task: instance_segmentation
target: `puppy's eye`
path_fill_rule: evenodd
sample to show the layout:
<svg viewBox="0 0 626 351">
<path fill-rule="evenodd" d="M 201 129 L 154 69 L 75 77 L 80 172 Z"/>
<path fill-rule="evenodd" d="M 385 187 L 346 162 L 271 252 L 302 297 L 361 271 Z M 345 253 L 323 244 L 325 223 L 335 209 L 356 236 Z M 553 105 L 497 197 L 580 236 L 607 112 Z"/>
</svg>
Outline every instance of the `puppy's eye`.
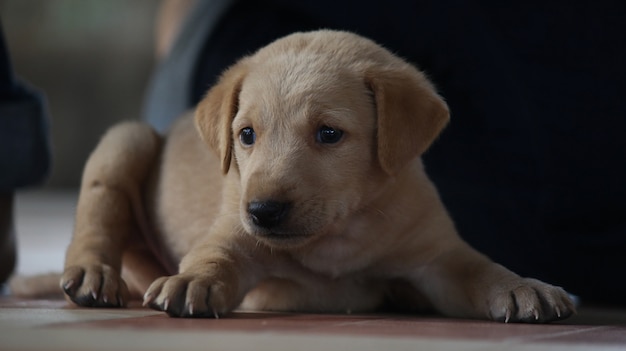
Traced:
<svg viewBox="0 0 626 351">
<path fill-rule="evenodd" d="M 255 131 L 251 128 L 250 127 L 246 127 L 241 130 L 239 135 L 241 143 L 245 146 L 250 146 L 254 144 L 256 140 L 256 135 Z"/>
<path fill-rule="evenodd" d="M 328 144 L 332 144 L 336 143 L 341 140 L 343 135 L 343 131 L 326 126 L 322 126 L 317 133 L 317 141 L 321 143 Z"/>
</svg>

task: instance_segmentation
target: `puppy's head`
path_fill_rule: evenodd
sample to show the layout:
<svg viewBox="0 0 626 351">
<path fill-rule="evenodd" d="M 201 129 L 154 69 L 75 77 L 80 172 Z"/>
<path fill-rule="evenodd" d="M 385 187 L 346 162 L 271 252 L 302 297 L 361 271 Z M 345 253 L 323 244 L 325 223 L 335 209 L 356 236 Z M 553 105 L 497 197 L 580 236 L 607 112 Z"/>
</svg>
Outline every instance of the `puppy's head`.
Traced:
<svg viewBox="0 0 626 351">
<path fill-rule="evenodd" d="M 330 31 L 292 34 L 273 43 L 241 61 L 225 72 L 216 86 L 211 89 L 196 111 L 196 123 L 202 137 L 221 156 L 223 172 L 238 172 L 241 190 L 240 207 L 241 222 L 247 232 L 274 247 L 291 247 L 303 245 L 315 238 L 342 230 L 351 216 L 364 208 L 384 190 L 384 184 L 406 168 L 409 163 L 425 151 L 448 121 L 448 108 L 421 72 L 371 41 L 350 33 Z"/>
</svg>

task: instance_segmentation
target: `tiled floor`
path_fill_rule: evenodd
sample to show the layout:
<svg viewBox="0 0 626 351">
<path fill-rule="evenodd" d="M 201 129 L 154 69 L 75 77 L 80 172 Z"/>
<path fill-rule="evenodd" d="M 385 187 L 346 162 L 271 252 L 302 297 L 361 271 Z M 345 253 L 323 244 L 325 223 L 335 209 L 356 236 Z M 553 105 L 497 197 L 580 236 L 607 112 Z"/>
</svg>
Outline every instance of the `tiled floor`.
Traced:
<svg viewBox="0 0 626 351">
<path fill-rule="evenodd" d="M 481 321 L 455 320 L 426 316 L 371 315 L 319 315 L 252 313 L 237 313 L 221 319 L 176 319 L 141 307 L 137 304 L 128 309 L 81 309 L 70 306 L 64 300 L 22 300 L 6 296 L 0 298 L 0 350 L 269 350 L 275 351 L 288 350 L 440 350 L 626 350 L 626 311 L 611 309 L 592 309 L 584 306 L 578 315 L 563 323 L 544 325 L 503 324 Z M 22 194 L 18 200 L 17 213 L 21 258 L 18 269 L 21 273 L 30 274 L 61 269 L 63 251 L 69 240 L 75 193 L 38 193 Z"/>
</svg>

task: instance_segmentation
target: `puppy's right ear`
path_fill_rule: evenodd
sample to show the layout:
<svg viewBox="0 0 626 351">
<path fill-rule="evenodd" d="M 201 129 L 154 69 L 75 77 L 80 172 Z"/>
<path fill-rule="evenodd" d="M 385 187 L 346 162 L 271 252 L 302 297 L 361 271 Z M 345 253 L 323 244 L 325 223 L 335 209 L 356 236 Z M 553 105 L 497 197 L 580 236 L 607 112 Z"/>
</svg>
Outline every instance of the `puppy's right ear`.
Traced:
<svg viewBox="0 0 626 351">
<path fill-rule="evenodd" d="M 239 94 L 241 90 L 242 83 L 247 73 L 247 66 L 244 61 L 241 61 L 225 71 L 220 78 L 217 84 L 211 88 L 203 100 L 201 100 L 196 108 L 195 115 L 195 123 L 201 137 L 209 146 L 215 150 L 222 161 L 221 165 L 223 174 L 228 173 L 233 155 L 232 156 L 233 143 L 231 127 L 234 118 L 238 111 L 239 103 Z"/>
</svg>

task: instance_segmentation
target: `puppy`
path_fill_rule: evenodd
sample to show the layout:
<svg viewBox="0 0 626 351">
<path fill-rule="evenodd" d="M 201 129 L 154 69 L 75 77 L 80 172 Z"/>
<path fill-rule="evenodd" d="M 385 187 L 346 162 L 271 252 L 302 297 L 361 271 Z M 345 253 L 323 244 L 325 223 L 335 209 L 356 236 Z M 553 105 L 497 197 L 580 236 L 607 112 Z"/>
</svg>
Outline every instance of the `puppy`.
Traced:
<svg viewBox="0 0 626 351">
<path fill-rule="evenodd" d="M 144 304 L 175 317 L 218 317 L 236 309 L 325 312 L 372 311 L 390 305 L 408 311 L 429 307 L 447 316 L 488 319 L 507 322 L 545 322 L 570 316 L 575 309 L 565 290 L 533 279 L 523 278 L 493 262 L 461 240 L 434 187 L 424 171 L 420 157 L 449 121 L 448 107 L 420 71 L 370 40 L 348 33 L 327 30 L 289 35 L 232 65 L 198 105 L 194 115 L 183 116 L 164 139 L 142 123 L 123 123 L 108 131 L 86 164 L 78 203 L 74 236 L 68 250 L 61 285 L 70 300 L 81 306 L 123 306 L 134 293 L 144 293 Z"/>
</svg>

